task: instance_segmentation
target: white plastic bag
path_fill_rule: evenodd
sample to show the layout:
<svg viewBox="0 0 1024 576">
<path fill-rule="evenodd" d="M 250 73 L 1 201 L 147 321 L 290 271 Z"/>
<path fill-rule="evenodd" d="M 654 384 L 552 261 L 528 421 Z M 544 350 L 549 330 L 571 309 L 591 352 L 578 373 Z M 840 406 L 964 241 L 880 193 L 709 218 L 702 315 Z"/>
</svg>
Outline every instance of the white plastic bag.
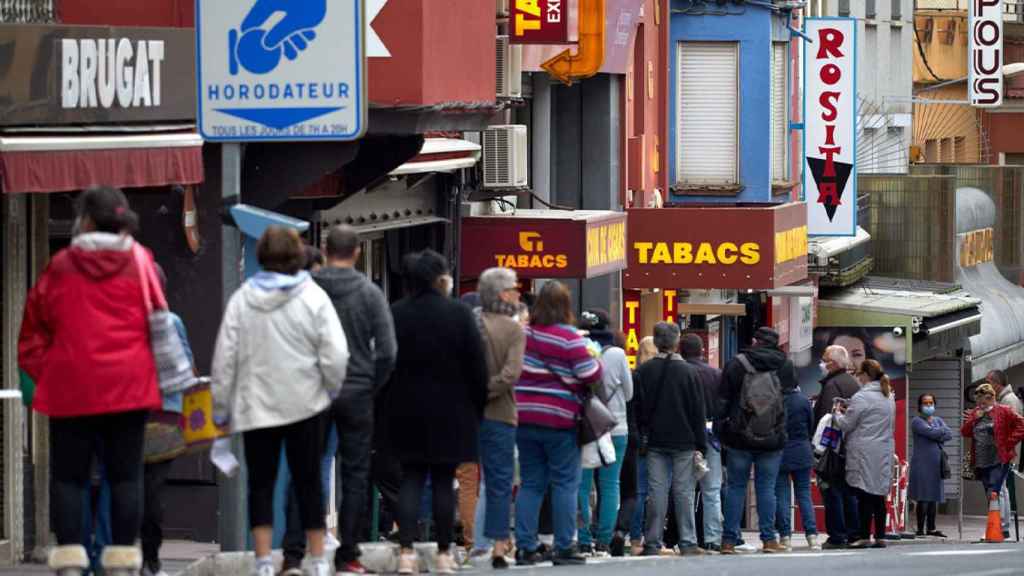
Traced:
<svg viewBox="0 0 1024 576">
<path fill-rule="evenodd" d="M 616 455 L 613 441 L 610 434 L 606 433 L 600 437 L 597 441 L 586 444 L 582 447 L 581 461 L 583 469 L 595 469 L 610 465 L 616 462 Z"/>
</svg>

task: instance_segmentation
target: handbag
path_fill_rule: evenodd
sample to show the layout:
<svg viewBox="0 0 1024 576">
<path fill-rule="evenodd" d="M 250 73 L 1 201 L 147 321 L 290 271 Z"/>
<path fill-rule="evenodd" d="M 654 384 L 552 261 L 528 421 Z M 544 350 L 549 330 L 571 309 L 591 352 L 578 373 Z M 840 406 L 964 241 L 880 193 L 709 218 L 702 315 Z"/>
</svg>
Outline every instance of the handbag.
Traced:
<svg viewBox="0 0 1024 576">
<path fill-rule="evenodd" d="M 581 414 L 577 424 L 578 428 L 578 442 L 580 446 L 594 442 L 606 434 L 610 433 L 619 423 L 608 407 L 595 395 L 591 393 L 584 397 Z"/>
<path fill-rule="evenodd" d="M 189 453 L 205 450 L 216 440 L 226 435 L 226 431 L 216 426 L 213 417 L 213 397 L 208 378 L 201 378 L 198 385 L 188 390 L 183 396 L 183 408 L 184 430 L 183 437 Z"/>
<path fill-rule="evenodd" d="M 845 479 L 845 458 L 833 449 L 826 449 L 816 462 L 814 468 L 816 476 L 820 480 L 831 483 L 838 482 Z"/>
<path fill-rule="evenodd" d="M 965 438 L 964 447 L 961 463 L 961 477 L 965 480 L 976 480 L 974 464 L 974 447 L 972 438 Z"/>
<path fill-rule="evenodd" d="M 149 464 L 164 462 L 172 460 L 184 453 L 187 447 L 182 427 L 182 416 L 173 412 L 161 411 L 150 412 L 144 431 L 144 463 Z"/>
<path fill-rule="evenodd" d="M 153 354 L 160 390 L 164 396 L 180 392 L 193 385 L 195 381 L 193 370 L 169 309 L 159 281 L 153 267 L 139 244 L 135 243 L 132 248 L 140 279 L 148 320 L 150 336 L 150 347 Z"/>
<path fill-rule="evenodd" d="M 612 465 L 616 462 L 616 455 L 613 441 L 611 435 L 606 433 L 597 440 L 593 442 L 586 444 L 582 447 L 581 460 L 581 467 L 584 469 L 595 469 Z"/>
<path fill-rule="evenodd" d="M 949 465 L 948 456 L 944 449 L 940 445 L 940 475 L 943 480 L 949 479 L 952 477 L 951 470 Z"/>
</svg>

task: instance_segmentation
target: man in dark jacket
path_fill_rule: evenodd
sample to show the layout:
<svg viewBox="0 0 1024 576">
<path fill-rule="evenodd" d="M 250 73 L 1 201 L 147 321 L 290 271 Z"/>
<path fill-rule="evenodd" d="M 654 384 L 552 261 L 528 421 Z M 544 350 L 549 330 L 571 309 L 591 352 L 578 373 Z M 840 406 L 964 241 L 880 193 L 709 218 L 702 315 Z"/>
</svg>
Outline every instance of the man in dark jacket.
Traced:
<svg viewBox="0 0 1024 576">
<path fill-rule="evenodd" d="M 701 555 L 704 551 L 698 548 L 694 523 L 694 506 L 696 453 L 704 454 L 707 450 L 705 401 L 697 370 L 675 353 L 679 346 L 680 332 L 678 326 L 661 321 L 654 328 L 654 342 L 659 351 L 658 357 L 640 367 L 636 377 L 643 385 L 637 386 L 637 419 L 641 437 L 647 439 L 646 461 L 649 475 L 649 490 L 644 555 L 659 555 L 661 548 L 670 488 L 673 495 L 680 538 L 679 547 L 681 555 Z"/>
<path fill-rule="evenodd" d="M 357 527 L 363 514 L 368 493 L 374 423 L 374 397 L 388 380 L 395 366 L 397 348 L 391 311 L 383 292 L 355 267 L 361 253 L 359 236 L 351 226 L 339 225 L 331 229 L 327 240 L 326 267 L 315 273 L 313 278 L 330 297 L 340 318 L 351 354 L 344 383 L 339 396 L 328 411 L 338 434 L 342 491 L 339 515 L 339 545 L 334 562 L 338 571 L 358 574 L 367 572 L 358 560 L 358 546 Z M 286 570 L 299 569 L 303 555 L 300 542 L 304 541 L 300 531 L 292 539 L 290 530 L 285 542 Z"/>
<path fill-rule="evenodd" d="M 735 547 L 741 538 L 740 525 L 751 466 L 755 467 L 755 482 L 760 533 L 764 553 L 776 553 L 784 551 L 775 538 L 776 495 L 775 487 L 786 439 L 785 428 L 785 413 L 779 374 L 784 370 L 793 371 L 793 366 L 783 351 L 778 347 L 779 335 L 773 328 L 761 327 L 755 332 L 753 347 L 745 350 L 726 365 L 719 391 L 719 411 L 725 418 L 721 426 L 721 438 L 726 447 L 726 465 L 728 482 L 722 550 L 722 554 L 736 554 Z M 761 430 L 766 421 L 770 425 L 768 433 Z M 752 431 L 756 425 L 757 431 L 755 442 Z M 774 377 L 762 377 L 766 374 L 775 373 Z"/>
<path fill-rule="evenodd" d="M 683 358 L 697 370 L 697 375 L 703 389 L 708 433 L 707 448 L 705 455 L 708 471 L 699 481 L 702 498 L 703 512 L 704 549 L 714 552 L 721 551 L 722 531 L 722 514 L 721 495 L 723 475 L 720 439 L 712 433 L 712 421 L 716 412 L 717 401 L 722 372 L 704 361 L 704 350 L 703 341 L 700 336 L 691 333 L 683 336 L 681 347 Z"/>
<path fill-rule="evenodd" d="M 828 538 L 822 547 L 826 549 L 843 549 L 850 542 L 857 539 L 856 533 L 859 521 L 857 498 L 842 479 L 824 484 L 819 484 L 823 498 Z M 849 353 L 843 346 L 834 345 L 826 348 L 822 356 L 822 366 L 826 376 L 820 381 L 821 391 L 814 407 L 814 423 L 816 428 L 821 419 L 832 412 L 834 402 L 838 399 L 849 399 L 861 389 L 856 379 L 848 371 L 850 362 Z"/>
</svg>

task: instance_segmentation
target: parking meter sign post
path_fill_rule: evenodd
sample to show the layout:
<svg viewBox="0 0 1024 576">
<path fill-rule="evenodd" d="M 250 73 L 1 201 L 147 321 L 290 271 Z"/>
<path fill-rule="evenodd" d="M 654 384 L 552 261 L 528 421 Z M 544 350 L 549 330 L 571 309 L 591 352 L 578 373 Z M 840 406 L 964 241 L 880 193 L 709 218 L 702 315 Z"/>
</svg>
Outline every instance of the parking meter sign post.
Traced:
<svg viewBox="0 0 1024 576">
<path fill-rule="evenodd" d="M 196 0 L 196 35 L 198 124 L 202 137 L 212 141 L 245 141 L 356 140 L 365 132 L 367 114 L 365 36 L 365 0 Z"/>
</svg>

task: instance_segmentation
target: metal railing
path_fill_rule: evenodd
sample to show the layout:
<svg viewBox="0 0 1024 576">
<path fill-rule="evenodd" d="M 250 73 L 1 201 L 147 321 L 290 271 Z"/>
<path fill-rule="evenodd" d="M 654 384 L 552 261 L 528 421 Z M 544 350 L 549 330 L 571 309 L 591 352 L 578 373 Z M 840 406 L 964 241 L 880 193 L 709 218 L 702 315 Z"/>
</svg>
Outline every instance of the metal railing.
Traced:
<svg viewBox="0 0 1024 576">
<path fill-rule="evenodd" d="M 53 0 L 0 0 L 0 23 L 44 23 L 56 21 L 56 10 Z"/>
</svg>

